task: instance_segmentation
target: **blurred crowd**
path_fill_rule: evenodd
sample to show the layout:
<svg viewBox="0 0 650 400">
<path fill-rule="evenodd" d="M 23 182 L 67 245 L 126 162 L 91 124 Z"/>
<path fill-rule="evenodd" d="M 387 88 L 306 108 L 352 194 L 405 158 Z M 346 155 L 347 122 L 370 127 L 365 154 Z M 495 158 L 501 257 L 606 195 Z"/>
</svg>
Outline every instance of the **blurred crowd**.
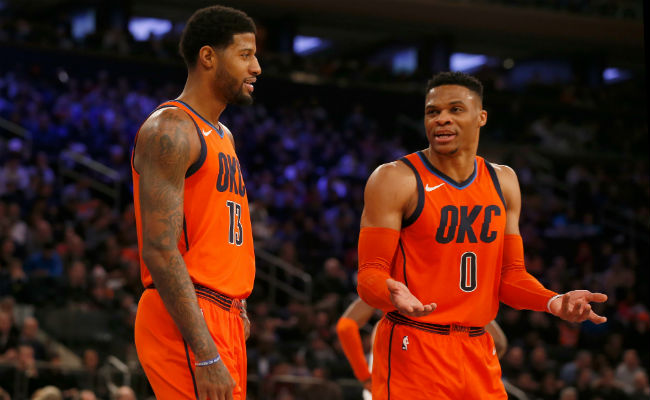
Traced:
<svg viewBox="0 0 650 400">
<path fill-rule="evenodd" d="M 36 66 L 0 69 L 0 117 L 28 129 L 32 137 L 5 136 L 0 142 L 0 386 L 0 399 L 39 399 L 48 392 L 65 399 L 131 399 L 135 396 L 107 366 L 111 355 L 125 362 L 134 375 L 130 385 L 142 400 L 151 394 L 139 369 L 133 346 L 133 323 L 141 288 L 131 191 L 129 158 L 135 132 L 153 107 L 181 92 L 177 84 L 153 85 L 145 79 L 125 78 L 102 71 L 84 76 L 70 76 Z M 535 87 L 521 94 L 500 90 L 498 80 L 485 76 L 488 95 L 505 107 L 493 110 L 482 139 L 489 161 L 507 163 L 517 170 L 523 194 L 521 228 L 529 271 L 558 293 L 580 287 L 609 294 L 609 301 L 596 309 L 610 319 L 603 325 L 564 323 L 546 314 L 511 310 L 504 306 L 497 318 L 510 342 L 502 363 L 504 379 L 523 390 L 532 399 L 650 399 L 647 371 L 650 366 L 650 304 L 647 284 L 650 241 L 650 181 L 647 155 L 639 157 L 637 146 L 647 144 L 647 119 L 638 113 L 627 119 L 624 109 L 613 117 L 596 110 L 613 110 L 637 96 L 633 85 L 608 89 L 545 87 L 545 103 L 540 105 Z M 346 104 L 344 113 L 334 113 L 326 100 L 308 97 L 283 101 L 272 98 L 247 108 L 228 108 L 221 120 L 233 131 L 247 184 L 256 244 L 313 277 L 312 301 L 306 303 L 281 295 L 274 305 L 265 300 L 270 286 L 259 279 L 249 302 L 252 330 L 249 346 L 250 399 L 359 399 L 360 386 L 348 383 L 353 377 L 333 328 L 342 311 L 356 296 L 356 249 L 365 180 L 376 166 L 427 146 L 421 131 L 406 125 L 383 125 L 372 104 Z M 87 171 L 73 155 L 86 156 L 116 171 L 116 178 Z M 98 190 L 95 183 L 118 183 L 120 190 L 114 197 Z M 361 332 L 366 350 L 370 350 L 369 328 Z M 300 291 L 304 282 L 287 280 Z M 305 377 L 297 383 L 287 377 Z"/>
<path fill-rule="evenodd" d="M 90 18 L 94 21 L 78 23 L 84 27 L 93 26 L 90 30 L 83 34 L 76 33 L 74 18 L 79 18 L 90 9 L 73 4 L 64 4 L 55 10 L 41 11 L 19 3 L 3 6 L 0 2 L 0 42 L 15 45 L 35 45 L 51 49 L 86 51 L 94 53 L 127 56 L 142 59 L 153 59 L 170 62 L 180 62 L 177 48 L 184 23 L 170 20 L 171 28 L 164 34 L 149 33 L 149 38 L 137 40 L 129 28 L 130 13 L 116 5 L 95 6 Z M 255 20 L 258 26 L 257 44 L 258 50 L 264 57 L 264 73 L 312 82 L 383 85 L 406 88 L 419 88 L 421 81 L 428 79 L 428 67 L 413 65 L 405 69 L 396 69 L 386 54 L 358 49 L 347 54 L 337 54 L 331 51 L 306 56 L 294 53 L 289 32 L 294 22 L 289 19 L 280 22 L 267 21 L 261 16 Z M 535 9 L 542 11 L 602 18 L 640 21 L 643 17 L 643 0 L 445 0 L 451 2 Z M 453 47 L 451 43 L 446 42 L 441 47 Z M 324 42 L 335 40 L 325 37 Z M 375 43 L 370 48 L 382 45 Z M 415 49 L 417 44 L 412 44 L 411 49 Z M 419 57 L 431 58 L 428 54 Z"/>
</svg>

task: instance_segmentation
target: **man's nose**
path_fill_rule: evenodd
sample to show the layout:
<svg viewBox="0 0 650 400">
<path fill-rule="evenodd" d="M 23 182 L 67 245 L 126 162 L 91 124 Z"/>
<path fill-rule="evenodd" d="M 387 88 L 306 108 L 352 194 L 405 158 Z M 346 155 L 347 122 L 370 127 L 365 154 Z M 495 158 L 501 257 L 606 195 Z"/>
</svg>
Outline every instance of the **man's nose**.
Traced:
<svg viewBox="0 0 650 400">
<path fill-rule="evenodd" d="M 250 71 L 252 75 L 256 76 L 261 75 L 261 67 L 257 58 L 258 57 L 254 57 L 254 60 L 251 66 Z"/>
<path fill-rule="evenodd" d="M 436 123 L 439 125 L 444 125 L 450 123 L 451 123 L 451 116 L 448 112 L 443 110 L 443 111 L 440 112 L 436 119 Z"/>
</svg>

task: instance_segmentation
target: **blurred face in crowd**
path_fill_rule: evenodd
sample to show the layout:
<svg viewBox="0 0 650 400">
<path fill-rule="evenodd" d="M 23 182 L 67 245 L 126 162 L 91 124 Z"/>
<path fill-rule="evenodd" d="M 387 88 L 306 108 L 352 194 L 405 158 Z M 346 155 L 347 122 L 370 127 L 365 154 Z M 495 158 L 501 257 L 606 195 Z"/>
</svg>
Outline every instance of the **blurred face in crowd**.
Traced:
<svg viewBox="0 0 650 400">
<path fill-rule="evenodd" d="M 0 333 L 5 333 L 9 331 L 11 327 L 11 319 L 8 313 L 4 312 L 5 311 L 0 311 Z"/>
<path fill-rule="evenodd" d="M 442 85 L 432 88 L 428 93 L 425 100 L 425 114 L 424 119 L 426 134 L 432 151 L 437 154 L 444 155 L 454 155 L 465 152 L 475 154 L 478 146 L 479 132 L 480 128 L 486 124 L 487 118 L 487 112 L 483 108 L 478 94 L 463 86 L 457 85 Z"/>
<path fill-rule="evenodd" d="M 233 43 L 224 49 L 215 49 L 218 56 L 216 71 L 216 82 L 218 93 L 222 94 L 225 98 L 226 103 L 238 105 L 250 105 L 253 101 L 252 93 L 254 89 L 253 86 L 257 76 L 261 74 L 261 68 L 255 55 L 256 49 L 255 34 L 251 33 L 243 33 L 233 35 Z"/>
<path fill-rule="evenodd" d="M 83 362 L 85 367 L 89 369 L 96 369 L 99 363 L 99 357 L 96 351 L 91 349 L 88 349 L 84 351 L 83 358 Z"/>
<path fill-rule="evenodd" d="M 37 338 L 36 337 L 39 326 L 38 327 L 38 322 L 35 318 L 31 317 L 29 317 L 24 320 L 23 325 L 22 333 L 24 338 L 31 339 Z"/>
<path fill-rule="evenodd" d="M 18 348 L 18 363 L 20 367 L 24 368 L 28 368 L 34 365 L 35 361 L 34 354 L 34 350 L 31 346 L 27 345 L 20 345 Z"/>
<path fill-rule="evenodd" d="M 96 395 L 91 391 L 87 390 L 83 390 L 80 394 L 80 400 L 97 400 Z"/>
</svg>

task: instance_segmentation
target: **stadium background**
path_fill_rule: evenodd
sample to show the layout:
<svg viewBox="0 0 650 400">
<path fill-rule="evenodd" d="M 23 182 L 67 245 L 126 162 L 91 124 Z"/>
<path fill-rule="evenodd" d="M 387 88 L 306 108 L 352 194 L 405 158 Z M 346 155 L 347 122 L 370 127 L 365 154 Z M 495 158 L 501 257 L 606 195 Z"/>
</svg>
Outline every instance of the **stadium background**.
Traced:
<svg viewBox="0 0 650 400">
<path fill-rule="evenodd" d="M 518 173 L 523 193 L 522 231 L 529 271 L 557 292 L 583 287 L 608 293 L 610 301 L 596 308 L 610 319 L 605 325 L 563 323 L 544 314 L 501 309 L 498 319 L 509 340 L 509 350 L 502 362 L 504 379 L 514 386 L 511 398 L 570 399 L 573 386 L 581 399 L 649 399 L 650 337 L 648 270 L 650 235 L 650 200 L 643 4 L 642 0 L 453 0 L 353 1 L 243 0 L 220 2 L 243 9 L 258 22 L 258 51 L 263 73 L 255 88 L 256 104 L 248 108 L 228 107 L 222 118 L 234 133 L 249 192 L 258 257 L 258 278 L 248 306 L 253 324 L 249 348 L 249 399 L 359 399 L 361 393 L 337 341 L 334 326 L 339 315 L 354 298 L 358 226 L 365 179 L 377 165 L 426 146 L 422 124 L 423 87 L 433 72 L 450 69 L 471 72 L 484 81 L 489 122 L 482 132 L 479 153 L 492 161 L 512 165 Z M 194 10 L 211 3 L 195 0 L 124 0 L 118 1 L 0 0 L 0 385 L 14 400 L 28 399 L 36 388 L 51 384 L 63 389 L 65 399 L 117 399 L 117 386 L 131 386 L 139 399 L 153 398 L 133 350 L 132 330 L 137 300 L 141 294 L 128 162 L 133 137 L 141 121 L 159 103 L 180 93 L 186 73 L 176 48 L 183 22 Z M 369 329 L 362 333 L 367 347 Z"/>
</svg>

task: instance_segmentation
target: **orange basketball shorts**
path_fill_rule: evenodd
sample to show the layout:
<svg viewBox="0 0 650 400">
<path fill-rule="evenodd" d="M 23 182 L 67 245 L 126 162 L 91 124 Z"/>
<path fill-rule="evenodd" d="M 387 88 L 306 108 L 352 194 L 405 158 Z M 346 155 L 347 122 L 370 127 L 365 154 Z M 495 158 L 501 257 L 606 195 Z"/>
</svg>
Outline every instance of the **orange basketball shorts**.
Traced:
<svg viewBox="0 0 650 400">
<path fill-rule="evenodd" d="M 489 399 L 508 399 L 501 378 L 501 369 L 492 338 L 488 333 L 474 328 L 447 326 L 420 323 L 389 312 L 379 323 L 374 343 L 372 375 L 372 400 L 416 400 L 447 399 L 451 400 L 466 399 L 484 400 Z"/>
<path fill-rule="evenodd" d="M 135 342 L 138 356 L 141 364 L 158 400 L 187 399 L 198 400 L 194 377 L 195 364 L 195 357 L 164 306 L 157 289 L 146 289 L 139 302 L 135 325 Z M 201 287 L 197 287 L 198 304 L 202 311 L 208 327 L 223 361 L 237 385 L 233 391 L 233 399 L 238 400 L 246 400 L 247 364 L 244 329 L 240 314 L 239 302 L 235 300 L 233 304 L 229 306 L 225 296 Z"/>
</svg>

